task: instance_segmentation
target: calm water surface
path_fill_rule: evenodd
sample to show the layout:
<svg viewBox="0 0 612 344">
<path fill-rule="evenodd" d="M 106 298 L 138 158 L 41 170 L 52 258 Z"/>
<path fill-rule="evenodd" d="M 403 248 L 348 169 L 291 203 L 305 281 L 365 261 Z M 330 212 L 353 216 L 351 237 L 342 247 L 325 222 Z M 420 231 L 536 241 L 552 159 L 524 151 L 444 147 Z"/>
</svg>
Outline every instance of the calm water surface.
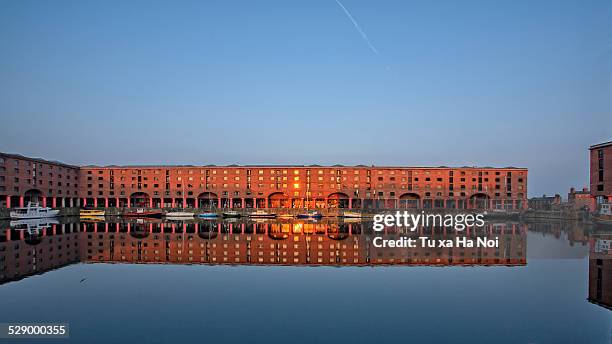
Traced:
<svg viewBox="0 0 612 344">
<path fill-rule="evenodd" d="M 612 343 L 612 313 L 609 309 L 612 291 L 609 242 L 612 238 L 612 231 L 570 223 L 510 223 L 488 224 L 488 235 L 500 237 L 500 250 L 412 250 L 408 249 L 378 250 L 370 246 L 373 235 L 368 224 L 274 222 L 125 222 L 120 220 L 94 223 L 63 220 L 39 232 L 27 233 L 5 224 L 0 235 L 0 252 L 2 271 L 0 278 L 0 322 L 66 322 L 70 324 L 70 338 L 54 342 L 86 343 L 245 342 L 285 343 L 342 342 L 493 343 Z M 391 238 L 399 234 L 391 231 L 385 235 Z"/>
</svg>

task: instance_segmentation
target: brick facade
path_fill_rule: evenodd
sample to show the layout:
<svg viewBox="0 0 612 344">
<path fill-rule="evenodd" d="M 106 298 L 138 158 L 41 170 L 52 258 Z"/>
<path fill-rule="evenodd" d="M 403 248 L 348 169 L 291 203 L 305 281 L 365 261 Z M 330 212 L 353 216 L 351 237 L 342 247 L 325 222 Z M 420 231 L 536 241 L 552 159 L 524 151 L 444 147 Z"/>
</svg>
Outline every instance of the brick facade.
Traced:
<svg viewBox="0 0 612 344">
<path fill-rule="evenodd" d="M 568 194 L 568 203 L 573 209 L 578 210 L 586 209 L 590 211 L 594 211 L 595 209 L 593 199 L 588 188 L 584 188 L 580 191 L 576 191 L 573 187 Z"/>
<path fill-rule="evenodd" d="M 41 159 L 24 157 L 19 155 L 0 153 L 0 207 L 14 207 L 23 206 L 30 201 L 38 201 L 42 206 L 58 207 L 74 205 L 79 196 L 78 191 L 79 167 Z"/>
<path fill-rule="evenodd" d="M 94 207 L 207 208 L 342 208 L 363 209 L 398 208 L 451 208 L 522 209 L 527 206 L 527 168 L 431 167 L 325 166 L 111 166 L 104 167 L 92 166 L 79 167 L 0 153 L 0 200 L 6 205 L 14 206 L 30 199 L 32 194 L 38 195 L 49 205 L 76 205 Z M 28 177 L 33 171 L 34 164 L 38 175 L 36 181 Z"/>
<path fill-rule="evenodd" d="M 79 192 L 88 206 L 115 206 L 118 201 L 119 206 L 257 208 L 265 207 L 282 208 L 395 208 L 417 207 L 432 208 L 504 207 L 510 209 L 521 208 L 526 199 L 527 170 L 512 168 L 497 169 L 491 168 L 431 168 L 343 166 L 225 166 L 91 167 L 81 167 Z"/>
<path fill-rule="evenodd" d="M 589 148 L 590 152 L 590 187 L 591 195 L 596 199 L 597 203 L 612 202 L 612 141 L 595 145 L 594 145 Z"/>
</svg>

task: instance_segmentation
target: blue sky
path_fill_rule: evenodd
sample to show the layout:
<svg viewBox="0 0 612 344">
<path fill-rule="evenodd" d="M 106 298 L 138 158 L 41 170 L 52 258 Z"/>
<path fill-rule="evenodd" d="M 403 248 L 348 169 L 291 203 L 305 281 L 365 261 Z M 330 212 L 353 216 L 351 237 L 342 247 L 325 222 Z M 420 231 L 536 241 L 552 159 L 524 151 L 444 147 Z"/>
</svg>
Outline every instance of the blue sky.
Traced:
<svg viewBox="0 0 612 344">
<path fill-rule="evenodd" d="M 559 193 L 588 184 L 588 145 L 612 139 L 612 1 L 388 1 L 340 0 L 369 39 L 371 48 L 335 0 L 283 1 L 0 1 L 0 150 L 79 164 L 258 164 L 328 164 L 521 166 L 530 168 L 529 195 Z"/>
</svg>

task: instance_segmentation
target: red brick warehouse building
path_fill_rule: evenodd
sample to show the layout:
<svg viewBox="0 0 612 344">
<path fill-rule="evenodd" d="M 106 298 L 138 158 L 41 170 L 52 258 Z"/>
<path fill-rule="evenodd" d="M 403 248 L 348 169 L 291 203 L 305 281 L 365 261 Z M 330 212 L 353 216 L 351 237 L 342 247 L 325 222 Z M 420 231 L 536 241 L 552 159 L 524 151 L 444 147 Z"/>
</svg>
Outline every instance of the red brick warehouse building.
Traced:
<svg viewBox="0 0 612 344">
<path fill-rule="evenodd" d="M 590 184 L 591 196 L 596 199 L 597 204 L 608 202 L 612 202 L 612 141 L 589 146 L 590 154 Z"/>
<path fill-rule="evenodd" d="M 524 209 L 527 204 L 527 169 L 510 167 L 504 168 L 480 167 L 403 167 L 357 166 L 301 166 L 208 166 L 98 166 L 70 167 L 78 171 L 78 205 L 97 207 L 139 207 L 208 208 L 212 207 L 235 208 L 333 208 L 370 209 L 393 208 L 433 208 Z M 7 201 L 15 199 L 27 199 L 26 192 L 45 198 L 57 199 L 59 190 L 39 189 L 29 184 L 15 189 L 12 168 L 26 158 L 13 155 L 0 154 L 4 170 L 0 170 L 0 193 Z"/>
<path fill-rule="evenodd" d="M 43 206 L 58 207 L 66 207 L 77 206 L 79 197 L 78 192 L 79 167 L 36 158 L 30 158 L 19 155 L 0 153 L 0 207 L 12 207 L 23 206 L 30 201 L 39 201 Z"/>
</svg>

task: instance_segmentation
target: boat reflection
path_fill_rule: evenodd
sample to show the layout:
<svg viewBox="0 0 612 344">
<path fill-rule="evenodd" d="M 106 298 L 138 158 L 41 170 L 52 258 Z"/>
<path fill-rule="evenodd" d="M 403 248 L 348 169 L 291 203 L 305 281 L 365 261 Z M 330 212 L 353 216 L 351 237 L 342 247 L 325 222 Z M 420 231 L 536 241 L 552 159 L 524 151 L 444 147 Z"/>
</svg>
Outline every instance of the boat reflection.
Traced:
<svg viewBox="0 0 612 344">
<path fill-rule="evenodd" d="M 44 229 L 50 228 L 53 224 L 54 225 L 60 224 L 58 220 L 54 218 L 34 218 L 30 219 L 23 219 L 10 221 L 10 228 L 18 230 L 24 230 L 32 234 L 38 233 Z"/>
</svg>

